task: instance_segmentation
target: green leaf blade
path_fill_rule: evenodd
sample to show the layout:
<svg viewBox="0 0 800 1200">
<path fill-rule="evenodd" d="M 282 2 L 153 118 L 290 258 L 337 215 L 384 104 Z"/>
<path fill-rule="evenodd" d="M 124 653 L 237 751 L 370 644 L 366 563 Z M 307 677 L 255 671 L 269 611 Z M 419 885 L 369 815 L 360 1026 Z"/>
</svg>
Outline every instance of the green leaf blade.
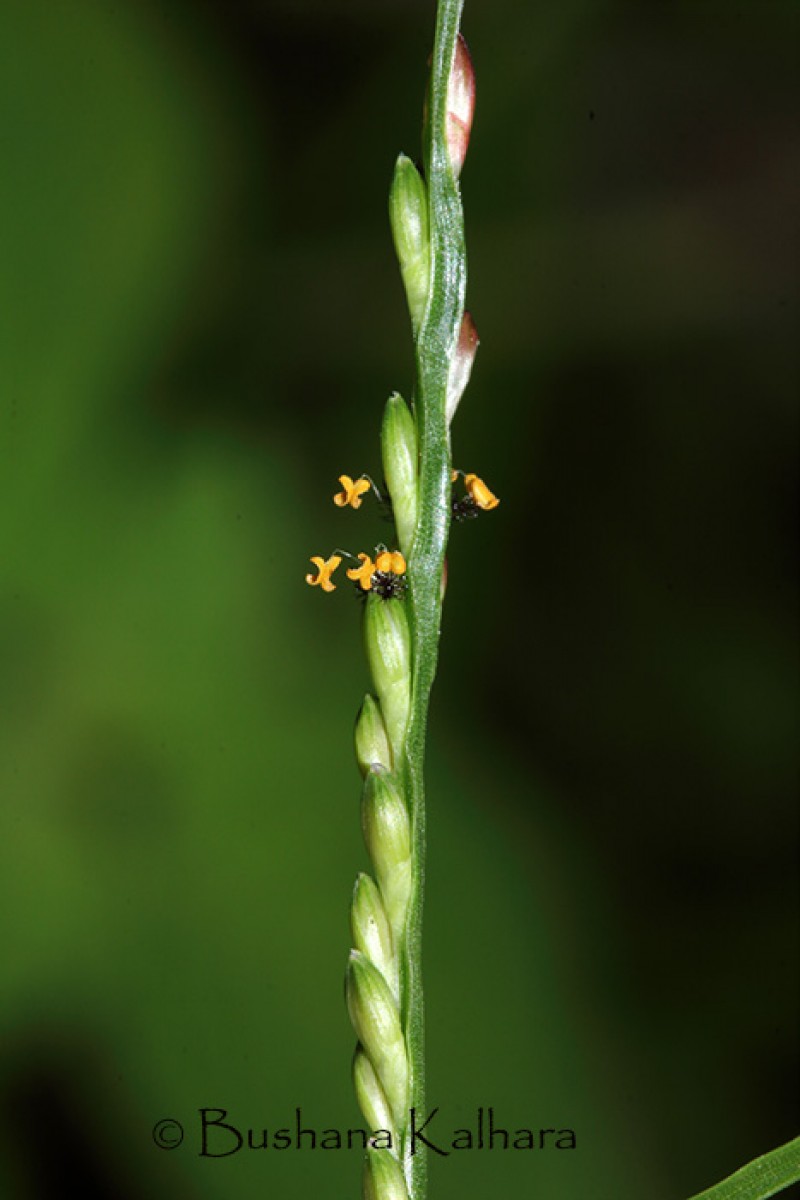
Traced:
<svg viewBox="0 0 800 1200">
<path fill-rule="evenodd" d="M 752 1161 L 721 1182 L 694 1196 L 689 1200 L 766 1200 L 800 1180 L 800 1136 L 790 1142 Z"/>
</svg>

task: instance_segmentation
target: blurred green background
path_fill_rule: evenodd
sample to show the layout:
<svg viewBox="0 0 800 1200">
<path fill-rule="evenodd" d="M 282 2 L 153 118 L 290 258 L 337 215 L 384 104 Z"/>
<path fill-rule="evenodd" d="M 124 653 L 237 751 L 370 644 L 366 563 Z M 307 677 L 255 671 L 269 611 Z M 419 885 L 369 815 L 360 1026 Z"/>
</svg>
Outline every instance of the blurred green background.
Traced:
<svg viewBox="0 0 800 1200">
<path fill-rule="evenodd" d="M 339 473 L 379 472 L 377 430 L 384 397 L 411 388 L 410 338 L 386 220 L 386 193 L 396 153 L 416 154 L 433 0 L 230 0 L 224 3 L 5 0 L 0 18 L 0 536 L 0 883 L 3 924 L 0 1008 L 0 1193 L 16 1200 L 45 1200 L 77 1190 L 87 1200 L 225 1200 L 359 1195 L 358 1154 L 267 1150 L 213 1160 L 198 1157 L 197 1108 L 221 1107 L 245 1130 L 289 1124 L 297 1106 L 317 1129 L 360 1124 L 348 1079 L 352 1039 L 341 995 L 351 881 L 364 866 L 350 729 L 367 680 L 350 589 L 327 598 L 303 585 L 309 554 L 365 547 L 381 533 L 373 511 L 339 513 L 329 502 Z M 478 71 L 478 113 L 463 184 L 471 267 L 469 301 L 484 343 L 454 431 L 456 464 L 482 475 L 503 500 L 496 513 L 453 531 L 444 639 L 430 734 L 430 843 L 426 945 L 430 1099 L 453 1129 L 490 1104 L 504 1125 L 576 1129 L 575 1153 L 470 1153 L 431 1162 L 431 1196 L 679 1200 L 796 1133 L 798 1033 L 796 439 L 795 97 L 798 9 L 794 2 L 468 1 L 464 26 Z M 186 1143 L 169 1153 L 152 1144 L 151 1126 L 166 1116 L 185 1122 Z"/>
</svg>

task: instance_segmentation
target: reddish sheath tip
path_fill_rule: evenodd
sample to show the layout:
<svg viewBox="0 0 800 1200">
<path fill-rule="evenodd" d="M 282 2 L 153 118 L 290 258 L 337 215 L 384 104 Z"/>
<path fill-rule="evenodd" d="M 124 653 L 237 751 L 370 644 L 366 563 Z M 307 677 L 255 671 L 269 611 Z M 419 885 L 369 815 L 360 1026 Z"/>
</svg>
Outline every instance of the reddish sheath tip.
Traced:
<svg viewBox="0 0 800 1200">
<path fill-rule="evenodd" d="M 460 172 L 467 152 L 475 107 L 475 75 L 470 53 L 463 35 L 459 33 L 456 45 L 448 89 L 447 136 L 448 147 L 452 166 L 457 176 Z"/>
</svg>

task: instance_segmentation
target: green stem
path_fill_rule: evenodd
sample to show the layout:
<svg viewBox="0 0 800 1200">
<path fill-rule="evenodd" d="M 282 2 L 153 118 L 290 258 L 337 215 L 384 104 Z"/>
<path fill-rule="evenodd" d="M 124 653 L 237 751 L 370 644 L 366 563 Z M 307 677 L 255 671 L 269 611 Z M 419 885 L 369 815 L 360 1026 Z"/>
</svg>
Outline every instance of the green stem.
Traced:
<svg viewBox="0 0 800 1200">
<path fill-rule="evenodd" d="M 411 714 L 405 749 L 405 777 L 412 821 L 414 852 L 414 883 L 405 944 L 403 1016 L 411 1069 L 411 1103 L 422 1121 L 425 1110 L 425 1069 L 421 943 L 425 856 L 424 756 L 428 705 L 436 668 L 441 617 L 441 583 L 450 519 L 450 448 L 445 409 L 449 368 L 458 339 L 464 308 L 466 268 L 462 209 L 458 189 L 450 162 L 446 138 L 447 92 L 464 0 L 439 0 L 428 99 L 428 118 L 425 131 L 424 164 L 428 193 L 431 246 L 431 278 L 428 306 L 415 344 L 417 373 L 414 408 L 419 442 L 419 519 L 409 563 L 409 587 L 413 664 Z M 426 1155 L 418 1146 L 408 1165 L 410 1200 L 424 1200 L 426 1189 Z"/>
<path fill-rule="evenodd" d="M 800 1180 L 800 1137 L 751 1162 L 723 1181 L 695 1196 L 690 1200 L 766 1200 Z"/>
</svg>

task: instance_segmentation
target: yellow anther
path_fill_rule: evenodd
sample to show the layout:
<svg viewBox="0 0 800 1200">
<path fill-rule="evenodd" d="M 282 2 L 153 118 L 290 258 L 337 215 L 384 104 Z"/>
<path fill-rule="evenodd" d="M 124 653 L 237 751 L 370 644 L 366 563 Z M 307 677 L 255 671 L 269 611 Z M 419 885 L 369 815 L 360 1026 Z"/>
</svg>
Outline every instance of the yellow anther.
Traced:
<svg viewBox="0 0 800 1200">
<path fill-rule="evenodd" d="M 362 503 L 361 496 L 371 488 L 370 480 L 362 477 L 354 481 L 349 475 L 341 475 L 338 479 L 344 490 L 334 495 L 333 499 L 335 504 L 340 507 L 350 506 L 354 509 L 358 509 Z"/>
<path fill-rule="evenodd" d="M 480 509 L 487 511 L 491 510 L 498 506 L 500 501 L 477 475 L 471 473 L 464 476 L 465 486 L 470 497 Z"/>
<path fill-rule="evenodd" d="M 308 573 L 305 577 L 306 582 L 312 586 L 320 585 L 323 591 L 332 592 L 336 585 L 332 583 L 330 577 L 342 561 L 341 556 L 335 554 L 326 560 L 319 556 L 312 556 L 310 560 L 317 568 L 317 574 Z"/>
<path fill-rule="evenodd" d="M 362 590 L 369 591 L 371 587 L 371 578 L 376 568 L 372 559 L 366 553 L 358 553 L 358 557 L 361 563 L 360 567 L 348 569 L 346 573 L 348 578 L 359 583 Z"/>
<path fill-rule="evenodd" d="M 376 569 L 381 572 L 386 573 L 392 573 L 399 576 L 405 574 L 406 570 L 406 563 L 403 555 L 399 552 L 391 552 L 385 551 L 378 555 L 376 561 Z"/>
</svg>

